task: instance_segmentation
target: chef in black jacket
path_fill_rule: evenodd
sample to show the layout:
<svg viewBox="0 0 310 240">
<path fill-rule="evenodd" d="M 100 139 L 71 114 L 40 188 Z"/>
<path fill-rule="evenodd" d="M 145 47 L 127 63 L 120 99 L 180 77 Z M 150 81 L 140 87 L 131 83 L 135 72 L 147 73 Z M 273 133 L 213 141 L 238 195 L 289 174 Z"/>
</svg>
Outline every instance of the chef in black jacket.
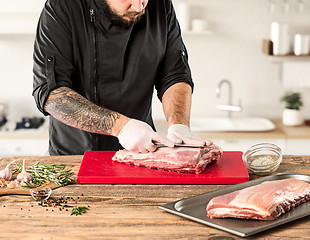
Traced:
<svg viewBox="0 0 310 240">
<path fill-rule="evenodd" d="M 49 155 L 82 154 L 87 150 L 118 150 L 122 148 L 143 153 L 156 150 L 155 142 L 161 142 L 171 147 L 176 143 L 199 144 L 212 144 L 207 141 L 192 136 L 189 125 L 192 91 L 193 87 L 186 49 L 182 40 L 179 26 L 171 0 L 47 0 L 40 17 L 34 47 L 34 72 L 33 93 L 38 109 L 45 115 L 50 115 L 49 138 Z M 155 130 L 153 121 L 151 104 L 154 87 L 160 100 L 169 126 L 167 137 L 160 136 Z"/>
</svg>

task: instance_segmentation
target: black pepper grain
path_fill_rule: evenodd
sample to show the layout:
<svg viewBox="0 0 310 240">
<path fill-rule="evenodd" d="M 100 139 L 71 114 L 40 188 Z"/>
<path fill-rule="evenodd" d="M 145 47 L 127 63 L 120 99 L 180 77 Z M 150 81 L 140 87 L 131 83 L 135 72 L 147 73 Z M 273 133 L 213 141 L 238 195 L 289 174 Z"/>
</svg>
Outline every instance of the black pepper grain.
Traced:
<svg viewBox="0 0 310 240">
<path fill-rule="evenodd" d="M 68 197 L 62 196 L 58 198 L 50 198 L 47 202 L 47 200 L 42 201 L 37 205 L 48 208 L 47 209 L 46 210 L 47 212 L 49 207 L 50 208 L 54 208 L 57 207 L 61 212 L 64 208 L 65 211 L 69 211 L 69 209 L 75 207 L 69 203 L 76 204 L 79 202 L 72 197 Z M 55 210 L 51 209 L 50 210 L 54 212 L 54 211 Z M 79 197 L 76 198 L 79 199 Z M 88 207 L 90 207 L 89 204 Z"/>
</svg>

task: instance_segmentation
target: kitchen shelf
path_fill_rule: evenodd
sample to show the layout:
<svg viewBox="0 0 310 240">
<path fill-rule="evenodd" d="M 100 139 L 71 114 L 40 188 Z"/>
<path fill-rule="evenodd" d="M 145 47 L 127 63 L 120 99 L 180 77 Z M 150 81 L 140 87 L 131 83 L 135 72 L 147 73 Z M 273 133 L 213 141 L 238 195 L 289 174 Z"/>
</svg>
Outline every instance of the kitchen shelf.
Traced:
<svg viewBox="0 0 310 240">
<path fill-rule="evenodd" d="M 269 54 L 269 59 L 273 62 L 277 63 L 290 62 L 303 62 L 310 61 L 310 55 L 298 56 L 294 55 L 278 56 L 270 56 Z"/>
<path fill-rule="evenodd" d="M 292 62 L 305 62 L 310 61 L 310 55 L 304 55 L 298 56 L 291 53 L 291 54 L 281 56 L 279 55 L 272 55 L 273 50 L 273 45 L 271 40 L 267 39 L 263 39 L 262 46 L 262 53 L 269 57 L 270 61 L 277 63 Z"/>
<path fill-rule="evenodd" d="M 208 30 L 200 32 L 194 31 L 183 31 L 182 34 L 184 35 L 197 36 L 195 35 L 199 36 L 212 35 L 212 31 Z"/>
</svg>

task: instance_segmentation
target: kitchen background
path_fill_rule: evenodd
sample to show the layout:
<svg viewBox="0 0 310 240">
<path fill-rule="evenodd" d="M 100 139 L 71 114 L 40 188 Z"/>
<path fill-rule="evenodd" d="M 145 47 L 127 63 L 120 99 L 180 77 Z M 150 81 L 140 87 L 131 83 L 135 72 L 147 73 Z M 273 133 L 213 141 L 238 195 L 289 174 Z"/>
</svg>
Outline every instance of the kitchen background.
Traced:
<svg viewBox="0 0 310 240">
<path fill-rule="evenodd" d="M 280 100 L 281 96 L 288 90 L 301 92 L 304 104 L 302 111 L 305 119 L 310 118 L 310 56 L 297 58 L 289 57 L 275 58 L 262 53 L 262 45 L 263 39 L 270 39 L 271 23 L 275 21 L 288 24 L 291 41 L 291 51 L 293 51 L 293 38 L 295 33 L 310 34 L 310 0 L 173 0 L 178 16 L 182 16 L 181 8 L 185 2 L 189 15 L 188 20 L 200 19 L 204 21 L 206 28 L 201 31 L 192 31 L 191 26 L 188 31 L 183 31 L 183 39 L 187 47 L 192 74 L 195 84 L 192 108 L 192 118 L 201 117 L 225 117 L 228 112 L 217 110 L 217 103 L 227 103 L 227 90 L 223 87 L 221 97 L 216 98 L 215 89 L 221 80 L 226 79 L 231 80 L 233 92 L 233 104 L 238 105 L 241 100 L 242 112 L 234 112 L 232 117 L 262 117 L 270 119 L 280 119 L 284 105 Z M 32 56 L 34 36 L 38 18 L 45 1 L 41 0 L 0 0 L 0 70 L 1 74 L 0 103 L 7 104 L 7 117 L 12 126 L 0 129 L 0 156 L 25 154 L 26 155 L 46 154 L 47 142 L 46 124 L 38 130 L 23 130 L 18 133 L 8 133 L 14 123 L 21 121 L 22 117 L 43 117 L 36 108 L 32 95 Z M 158 120 L 164 119 L 160 103 L 155 96 L 153 110 L 153 117 Z M 303 143 L 310 139 L 302 139 Z"/>
</svg>

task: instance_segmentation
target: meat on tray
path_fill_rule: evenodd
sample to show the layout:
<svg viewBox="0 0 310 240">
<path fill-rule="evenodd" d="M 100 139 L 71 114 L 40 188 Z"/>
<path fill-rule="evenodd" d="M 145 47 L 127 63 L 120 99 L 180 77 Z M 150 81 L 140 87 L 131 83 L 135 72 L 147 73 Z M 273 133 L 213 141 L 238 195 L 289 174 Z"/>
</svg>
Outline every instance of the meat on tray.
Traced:
<svg viewBox="0 0 310 240">
<path fill-rule="evenodd" d="M 216 161 L 220 159 L 222 155 L 222 149 L 217 146 L 213 144 L 213 145 L 203 148 L 177 147 L 172 148 L 164 147 L 158 148 L 155 152 L 145 153 L 134 153 L 130 151 L 126 150 L 120 150 L 113 156 L 112 160 L 128 164 L 150 168 L 179 172 L 183 172 L 194 173 L 198 174 L 204 171 L 206 165 L 213 161 Z"/>
<path fill-rule="evenodd" d="M 310 200 L 310 184 L 301 180 L 295 179 L 283 179 L 285 180 L 267 181 L 260 184 L 227 194 L 215 197 L 207 204 L 207 213 L 209 218 L 225 218 L 229 217 L 247 219 L 269 220 L 273 220 L 275 219 L 284 213 L 301 204 Z"/>
</svg>

